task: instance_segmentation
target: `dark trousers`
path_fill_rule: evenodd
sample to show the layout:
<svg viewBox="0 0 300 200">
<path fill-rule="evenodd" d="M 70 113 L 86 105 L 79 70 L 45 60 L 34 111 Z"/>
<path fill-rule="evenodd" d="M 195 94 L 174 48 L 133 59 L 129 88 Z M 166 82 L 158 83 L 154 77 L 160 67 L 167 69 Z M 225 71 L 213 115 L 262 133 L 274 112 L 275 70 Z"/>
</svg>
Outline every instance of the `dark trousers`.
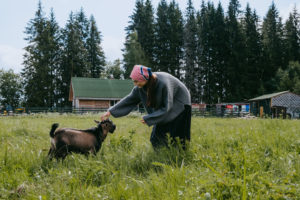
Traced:
<svg viewBox="0 0 300 200">
<path fill-rule="evenodd" d="M 154 149 L 155 149 L 159 147 L 166 146 L 168 145 L 168 138 L 167 134 L 170 133 L 170 137 L 171 141 L 173 144 L 177 144 L 177 140 L 179 139 L 183 149 L 185 149 L 185 144 L 186 140 L 190 141 L 191 133 L 190 135 L 191 119 L 191 106 L 187 105 L 185 105 L 185 107 L 184 111 L 179 114 L 174 120 L 165 124 L 158 124 L 153 127 L 150 140 Z"/>
</svg>

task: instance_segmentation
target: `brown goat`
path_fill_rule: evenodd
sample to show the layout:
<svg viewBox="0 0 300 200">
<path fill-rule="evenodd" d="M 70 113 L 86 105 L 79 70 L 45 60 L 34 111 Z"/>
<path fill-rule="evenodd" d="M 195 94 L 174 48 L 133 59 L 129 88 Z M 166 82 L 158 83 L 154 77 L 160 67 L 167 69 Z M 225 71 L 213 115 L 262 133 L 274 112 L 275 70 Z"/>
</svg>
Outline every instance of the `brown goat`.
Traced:
<svg viewBox="0 0 300 200">
<path fill-rule="evenodd" d="M 51 160 L 54 156 L 57 160 L 61 158 L 63 159 L 70 153 L 74 152 L 75 153 L 79 153 L 87 155 L 91 153 L 95 154 L 100 150 L 102 143 L 105 139 L 108 133 L 108 132 L 113 133 L 116 127 L 111 120 L 107 119 L 107 120 L 100 122 L 95 120 L 97 127 L 92 128 L 84 130 L 81 130 L 69 128 L 61 128 L 57 129 L 58 125 L 57 122 L 53 124 L 50 132 L 51 142 L 51 146 L 49 151 L 48 156 Z"/>
</svg>

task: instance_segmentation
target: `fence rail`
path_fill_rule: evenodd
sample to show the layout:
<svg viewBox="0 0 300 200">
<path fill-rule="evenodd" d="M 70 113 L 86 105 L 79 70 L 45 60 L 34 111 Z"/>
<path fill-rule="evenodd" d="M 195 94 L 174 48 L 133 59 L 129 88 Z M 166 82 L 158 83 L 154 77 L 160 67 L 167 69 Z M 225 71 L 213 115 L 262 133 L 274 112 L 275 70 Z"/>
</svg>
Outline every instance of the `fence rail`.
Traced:
<svg viewBox="0 0 300 200">
<path fill-rule="evenodd" d="M 107 108 L 85 108 L 63 107 L 49 108 L 47 107 L 27 107 L 20 109 L 15 109 L 15 111 L 3 112 L 3 110 L 0 114 L 3 115 L 15 115 L 24 114 L 43 113 L 72 113 L 76 114 L 91 113 L 96 113 L 103 112 L 107 111 Z M 222 109 L 222 110 L 214 108 L 196 109 L 192 108 L 192 114 L 193 116 L 206 117 L 241 117 L 248 115 L 249 115 L 249 112 L 238 111 Z M 135 109 L 136 112 L 145 113 L 145 109 L 140 107 Z"/>
</svg>

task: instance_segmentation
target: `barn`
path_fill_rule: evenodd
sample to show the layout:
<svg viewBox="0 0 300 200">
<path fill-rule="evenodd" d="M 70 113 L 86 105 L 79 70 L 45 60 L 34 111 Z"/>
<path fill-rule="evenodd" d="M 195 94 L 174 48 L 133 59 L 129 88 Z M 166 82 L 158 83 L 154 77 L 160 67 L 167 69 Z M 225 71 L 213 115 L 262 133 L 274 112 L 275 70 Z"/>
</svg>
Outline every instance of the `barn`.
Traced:
<svg viewBox="0 0 300 200">
<path fill-rule="evenodd" d="M 283 91 L 281 92 L 263 95 L 249 100 L 250 106 L 250 111 L 253 115 L 258 116 L 258 115 L 262 117 L 264 115 L 271 116 L 269 117 L 276 118 L 280 117 L 287 118 L 285 117 L 294 118 L 300 118 L 300 96 L 291 92 L 287 91 Z"/>
<path fill-rule="evenodd" d="M 72 101 L 72 105 L 74 109 L 85 109 L 89 110 L 106 109 L 112 106 L 125 96 L 129 94 L 134 86 L 131 80 L 104 79 L 94 78 L 72 77 L 71 82 L 69 96 L 69 101 Z"/>
</svg>

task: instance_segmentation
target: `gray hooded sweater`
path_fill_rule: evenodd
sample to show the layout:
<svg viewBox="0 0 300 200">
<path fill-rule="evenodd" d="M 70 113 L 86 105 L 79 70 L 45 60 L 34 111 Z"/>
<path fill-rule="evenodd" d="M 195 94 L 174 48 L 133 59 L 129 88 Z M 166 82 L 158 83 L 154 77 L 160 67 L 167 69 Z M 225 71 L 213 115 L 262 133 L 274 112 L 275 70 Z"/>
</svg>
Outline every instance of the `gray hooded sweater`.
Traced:
<svg viewBox="0 0 300 200">
<path fill-rule="evenodd" d="M 146 101 L 147 103 L 147 94 L 145 88 L 139 88 L 135 86 L 130 93 L 115 105 L 108 109 L 112 116 L 116 117 L 120 117 L 124 116 L 128 114 L 141 102 L 142 102 L 148 114 L 143 118 L 149 127 L 156 124 L 163 124 L 171 121 L 177 117 L 184 109 L 184 105 L 191 105 L 191 100 L 189 91 L 183 83 L 175 77 L 167 73 L 163 72 L 153 72 L 157 75 L 156 88 L 156 108 L 148 107 Z"/>
</svg>

